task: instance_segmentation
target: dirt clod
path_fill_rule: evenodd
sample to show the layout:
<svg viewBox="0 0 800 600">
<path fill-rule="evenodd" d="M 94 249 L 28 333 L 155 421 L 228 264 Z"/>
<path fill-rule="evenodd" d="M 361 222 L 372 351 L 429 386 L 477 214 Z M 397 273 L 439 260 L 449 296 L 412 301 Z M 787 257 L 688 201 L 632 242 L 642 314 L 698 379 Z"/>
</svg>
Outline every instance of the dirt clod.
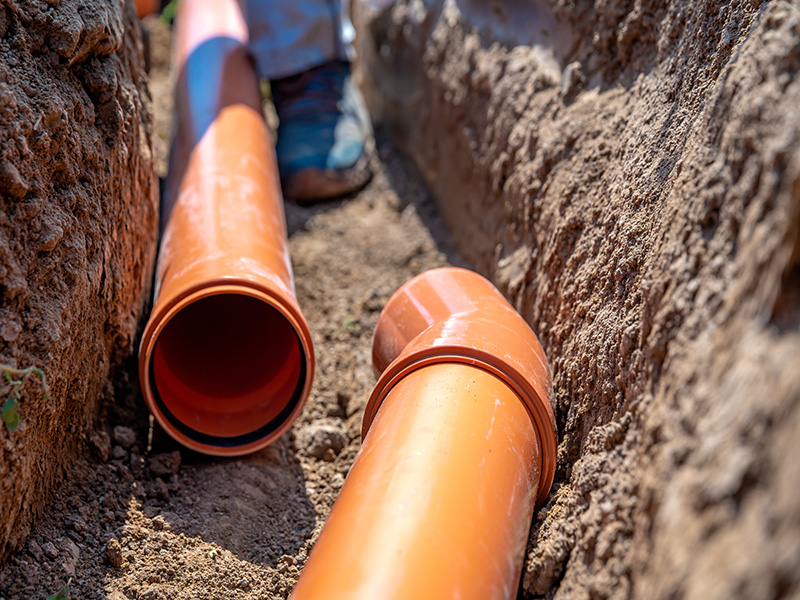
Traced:
<svg viewBox="0 0 800 600">
<path fill-rule="evenodd" d="M 565 67 L 562 77 L 562 81 L 561 94 L 565 101 L 569 102 L 574 99 L 577 94 L 586 84 L 586 79 L 582 71 L 581 62 L 575 61 Z"/>
<path fill-rule="evenodd" d="M 65 551 L 62 566 L 66 574 L 71 576 L 75 574 L 77 565 L 80 557 L 81 551 L 77 544 L 71 538 L 66 538 L 63 543 L 63 547 Z"/>
<path fill-rule="evenodd" d="M 340 419 L 326 419 L 324 420 L 316 421 L 302 428 L 298 435 L 298 445 L 302 452 L 308 456 L 329 461 L 334 459 L 344 446 L 347 440 L 347 434 Z"/>
<path fill-rule="evenodd" d="M 156 477 L 167 477 L 178 474 L 181 466 L 181 454 L 178 450 L 171 452 L 158 454 L 151 457 L 149 463 L 149 469 L 151 474 Z"/>
<path fill-rule="evenodd" d="M 40 561 L 43 555 L 43 551 L 39 544 L 34 539 L 30 539 L 27 545 L 27 551 L 35 560 Z"/>
<path fill-rule="evenodd" d="M 163 500 L 169 500 L 169 490 L 165 482 L 161 479 L 157 478 L 146 485 L 146 494 L 148 498 Z"/>
<path fill-rule="evenodd" d="M 119 542 L 116 538 L 112 538 L 106 543 L 105 554 L 105 559 L 107 563 L 113 567 L 119 568 L 123 562 L 123 553 L 122 548 Z"/>
<path fill-rule="evenodd" d="M 104 431 L 95 431 L 90 435 L 89 442 L 92 450 L 99 460 L 106 463 L 111 457 L 112 449 L 109 435 Z"/>
<path fill-rule="evenodd" d="M 52 560 L 56 558 L 59 554 L 57 549 L 55 545 L 51 541 L 47 541 L 41 545 L 41 549 L 46 557 Z"/>
<path fill-rule="evenodd" d="M 136 434 L 133 429 L 125 426 L 116 426 L 113 430 L 113 439 L 119 446 L 125 449 L 130 449 L 136 442 Z"/>
</svg>

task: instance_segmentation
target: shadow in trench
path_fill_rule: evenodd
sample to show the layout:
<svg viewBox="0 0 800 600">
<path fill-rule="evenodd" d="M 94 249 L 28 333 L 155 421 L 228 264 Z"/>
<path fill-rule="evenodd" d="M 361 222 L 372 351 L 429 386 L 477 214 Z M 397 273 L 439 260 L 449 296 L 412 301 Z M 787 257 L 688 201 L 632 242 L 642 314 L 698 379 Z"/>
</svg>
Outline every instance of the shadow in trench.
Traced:
<svg viewBox="0 0 800 600">
<path fill-rule="evenodd" d="M 461 256 L 454 243 L 451 235 L 434 199 L 412 161 L 405 157 L 390 140 L 388 133 L 383 127 L 377 125 L 375 133 L 377 153 L 384 166 L 384 172 L 388 183 L 403 204 L 401 210 L 415 210 L 434 241 L 439 251 L 444 254 L 448 263 L 453 266 L 471 269 L 471 265 Z"/>
<path fill-rule="evenodd" d="M 145 483 L 145 497 L 140 499 L 141 510 L 145 517 L 152 519 L 159 515 L 168 524 L 171 532 L 215 544 L 242 560 L 255 564 L 276 567 L 280 556 L 297 554 L 306 543 L 316 525 L 314 508 L 306 493 L 303 472 L 289 438 L 290 434 L 286 434 L 270 446 L 254 454 L 236 458 L 219 458 L 206 456 L 189 451 L 173 442 L 154 443 L 154 456 L 172 456 L 179 447 L 182 461 L 178 476 L 172 479 L 173 490 L 165 497 L 162 486 L 155 481 L 151 459 L 150 473 L 151 483 Z"/>
</svg>

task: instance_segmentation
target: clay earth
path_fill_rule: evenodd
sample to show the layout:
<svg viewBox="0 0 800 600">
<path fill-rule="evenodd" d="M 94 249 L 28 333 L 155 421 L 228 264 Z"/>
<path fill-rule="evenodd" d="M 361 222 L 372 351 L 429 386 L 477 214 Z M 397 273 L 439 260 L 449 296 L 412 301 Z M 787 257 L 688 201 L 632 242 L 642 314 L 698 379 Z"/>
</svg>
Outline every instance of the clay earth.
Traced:
<svg viewBox="0 0 800 600">
<path fill-rule="evenodd" d="M 441 1 L 358 2 L 353 9 L 359 36 L 359 75 L 379 127 L 374 180 L 358 195 L 308 209 L 286 204 L 298 299 L 311 328 L 317 356 L 315 386 L 303 415 L 279 442 L 252 456 L 224 461 L 191 454 L 152 426 L 136 387 L 135 344 L 146 314 L 155 241 L 156 172 L 164 174 L 169 132 L 169 27 L 149 17 L 149 85 L 142 39 L 131 8 L 121 3 L 9 0 L 0 5 L 0 302 L 0 363 L 17 368 L 38 365 L 48 374 L 48 400 L 31 377 L 21 392 L 19 429 L 0 428 L 0 599 L 47 598 L 70 581 L 70 597 L 83 599 L 288 598 L 359 448 L 361 412 L 374 384 L 369 348 L 377 314 L 394 290 L 416 273 L 443 264 L 473 267 L 490 277 L 535 329 L 551 361 L 559 432 L 558 471 L 549 499 L 533 518 L 519 598 L 800 598 L 800 202 L 800 6 L 783 0 L 720 3 L 634 0 L 509 2 Z"/>
</svg>

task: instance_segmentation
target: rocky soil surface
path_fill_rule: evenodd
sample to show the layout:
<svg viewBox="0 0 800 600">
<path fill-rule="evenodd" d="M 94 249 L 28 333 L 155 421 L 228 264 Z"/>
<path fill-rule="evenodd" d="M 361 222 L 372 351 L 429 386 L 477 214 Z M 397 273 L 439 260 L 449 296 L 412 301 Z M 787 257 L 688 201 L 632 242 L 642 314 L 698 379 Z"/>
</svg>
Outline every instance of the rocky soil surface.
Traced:
<svg viewBox="0 0 800 600">
<path fill-rule="evenodd" d="M 149 295 L 156 236 L 157 189 L 152 150 L 152 129 L 140 31 L 133 10 L 124 3 L 98 1 L 46 3 L 33 0 L 3 0 L 0 7 L 0 407 L 5 408 L 0 426 L 0 562 L 24 542 L 33 518 L 41 513 L 79 452 L 86 433 L 93 427 L 101 404 L 113 401 L 114 385 L 123 390 L 131 365 L 123 365 L 133 350 L 139 322 Z"/>
<path fill-rule="evenodd" d="M 780 598 L 800 596 L 800 477 L 795 457 L 800 451 L 800 23 L 800 7 L 792 1 L 668 2 L 636 0 L 500 2 L 407 0 L 395 3 L 361 2 L 356 5 L 361 57 L 371 108 L 424 175 L 464 256 L 497 283 L 537 331 L 553 367 L 560 441 L 556 482 L 548 504 L 536 515 L 522 584 L 527 598 Z"/>
</svg>

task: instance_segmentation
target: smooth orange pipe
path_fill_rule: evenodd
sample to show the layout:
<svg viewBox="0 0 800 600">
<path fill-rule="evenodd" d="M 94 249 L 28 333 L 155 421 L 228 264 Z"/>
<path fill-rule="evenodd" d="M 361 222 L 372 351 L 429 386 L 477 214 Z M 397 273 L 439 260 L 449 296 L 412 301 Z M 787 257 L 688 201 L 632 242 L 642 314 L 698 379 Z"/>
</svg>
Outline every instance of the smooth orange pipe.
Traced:
<svg viewBox="0 0 800 600">
<path fill-rule="evenodd" d="M 261 449 L 283 433 L 301 411 L 311 387 L 314 360 L 310 331 L 296 301 L 289 257 L 283 203 L 272 142 L 261 111 L 261 98 L 253 65 L 246 51 L 247 29 L 237 0 L 182 0 L 176 21 L 175 54 L 177 120 L 162 210 L 162 237 L 156 275 L 156 301 L 144 332 L 139 355 L 140 380 L 147 405 L 160 425 L 174 438 L 193 450 L 214 455 L 240 455 Z"/>
<path fill-rule="evenodd" d="M 365 410 L 362 447 L 293 593 L 292 600 L 327 599 L 507 599 L 515 597 L 534 506 L 548 495 L 555 469 L 556 436 L 549 369 L 540 344 L 526 323 L 486 279 L 464 269 L 446 268 L 426 272 L 404 285 L 389 301 L 378 320 L 373 343 L 373 363 L 380 377 Z"/>
</svg>

